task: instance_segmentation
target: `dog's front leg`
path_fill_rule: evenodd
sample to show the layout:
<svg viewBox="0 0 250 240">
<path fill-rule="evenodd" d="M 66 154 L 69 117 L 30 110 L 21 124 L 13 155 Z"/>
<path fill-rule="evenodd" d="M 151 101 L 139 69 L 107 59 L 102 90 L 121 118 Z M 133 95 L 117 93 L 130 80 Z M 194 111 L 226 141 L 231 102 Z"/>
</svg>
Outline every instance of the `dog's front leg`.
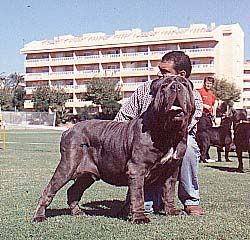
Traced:
<svg viewBox="0 0 250 240">
<path fill-rule="evenodd" d="M 144 189 L 143 191 L 144 185 L 144 175 L 145 171 L 144 168 L 132 163 L 128 164 L 128 172 L 127 172 L 129 180 L 128 183 L 130 198 L 130 208 L 132 212 L 132 223 L 135 224 L 149 223 L 150 219 L 145 215 L 144 204 Z"/>
<path fill-rule="evenodd" d="M 176 209 L 175 204 L 175 188 L 182 160 L 185 154 L 186 148 L 187 147 L 186 138 L 183 138 L 183 139 L 177 146 L 175 151 L 172 156 L 172 160 L 174 164 L 172 165 L 173 167 L 171 177 L 167 178 L 163 186 L 162 200 L 163 204 L 163 213 L 166 215 L 181 215 L 185 212 L 179 209 Z"/>
<path fill-rule="evenodd" d="M 183 213 L 183 211 L 179 209 L 176 209 L 175 204 L 175 188 L 179 171 L 179 167 L 177 167 L 171 176 L 167 179 L 166 180 L 163 186 L 162 200 L 163 204 L 163 208 L 160 212 L 166 215 L 182 215 Z"/>
</svg>

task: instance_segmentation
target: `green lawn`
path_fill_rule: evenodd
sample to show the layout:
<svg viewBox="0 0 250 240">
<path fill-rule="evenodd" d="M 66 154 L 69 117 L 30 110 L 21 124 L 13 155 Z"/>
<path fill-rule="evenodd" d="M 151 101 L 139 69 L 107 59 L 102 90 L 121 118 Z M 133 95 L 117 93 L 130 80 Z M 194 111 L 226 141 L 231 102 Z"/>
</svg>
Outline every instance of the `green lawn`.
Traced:
<svg viewBox="0 0 250 240">
<path fill-rule="evenodd" d="M 199 176 L 202 201 L 202 205 L 206 211 L 206 215 L 202 217 L 192 217 L 186 216 L 170 217 L 151 215 L 152 223 L 145 225 L 132 225 L 128 220 L 115 218 L 115 212 L 120 208 L 126 193 L 126 187 L 115 187 L 100 181 L 94 184 L 86 193 L 81 202 L 82 207 L 90 214 L 86 217 L 73 217 L 69 215 L 66 202 L 66 186 L 57 194 L 49 208 L 48 212 L 50 216 L 47 221 L 40 223 L 32 223 L 32 217 L 41 192 L 51 177 L 59 159 L 59 141 L 61 132 L 48 130 L 9 130 L 7 134 L 7 150 L 0 150 L 0 196 L 1 200 L 0 211 L 0 239 L 71 239 L 87 239 L 91 240 L 124 239 L 132 240 L 137 239 L 155 240 L 168 239 L 226 239 L 250 239 L 250 175 L 248 159 L 244 158 L 245 173 L 241 174 L 233 171 L 237 166 L 237 161 L 235 157 L 235 153 L 231 153 L 232 163 L 218 163 L 200 164 Z M 215 158 L 215 150 L 211 149 L 211 156 Z"/>
</svg>

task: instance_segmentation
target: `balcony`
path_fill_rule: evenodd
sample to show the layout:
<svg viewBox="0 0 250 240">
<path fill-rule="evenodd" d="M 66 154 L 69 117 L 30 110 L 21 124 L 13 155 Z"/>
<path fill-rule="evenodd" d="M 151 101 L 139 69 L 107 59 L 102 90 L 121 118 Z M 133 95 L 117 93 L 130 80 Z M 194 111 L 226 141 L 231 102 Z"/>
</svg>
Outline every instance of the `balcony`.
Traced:
<svg viewBox="0 0 250 240">
<path fill-rule="evenodd" d="M 50 72 L 49 75 L 49 79 L 54 80 L 52 79 L 67 78 L 65 79 L 69 78 L 73 78 L 74 74 L 74 71 L 63 71 L 59 72 Z"/>
<path fill-rule="evenodd" d="M 180 51 L 182 51 L 186 53 L 190 58 L 201 57 L 215 57 L 215 52 L 214 48 L 197 48 L 193 49 L 180 49 Z"/>
<path fill-rule="evenodd" d="M 132 83 L 122 83 L 121 86 L 121 91 L 125 92 L 126 91 L 135 91 L 138 87 L 144 83 L 145 82 L 136 82 Z"/>
<path fill-rule="evenodd" d="M 243 79 L 250 80 L 250 74 L 248 74 L 244 73 L 243 78 Z"/>
<path fill-rule="evenodd" d="M 73 65 L 75 62 L 75 61 L 74 57 L 60 57 L 56 58 L 50 58 L 50 62 L 49 60 L 50 66 L 65 65 L 69 65 L 69 64 Z"/>
<path fill-rule="evenodd" d="M 34 103 L 30 100 L 25 100 L 24 103 L 24 108 L 27 109 L 33 109 L 34 107 Z"/>
<path fill-rule="evenodd" d="M 203 84 L 203 80 L 202 79 L 200 80 L 194 79 L 196 80 L 191 79 L 191 81 L 194 85 L 194 88 L 197 89 L 202 88 Z"/>
<path fill-rule="evenodd" d="M 64 89 L 66 93 L 79 93 L 86 92 L 87 90 L 87 85 L 61 85 L 63 86 L 59 85 L 61 86 L 49 86 L 52 88 Z M 33 94 L 33 90 L 34 92 L 37 88 L 37 86 L 33 86 L 35 87 L 25 87 L 26 93 L 28 95 L 29 95 Z"/>
<path fill-rule="evenodd" d="M 93 102 L 91 101 L 84 101 L 80 99 L 68 99 L 65 104 L 65 107 L 72 108 L 77 108 L 86 107 L 94 104 L 91 103 Z"/>
<path fill-rule="evenodd" d="M 243 82 L 243 88 L 250 88 L 250 82 Z"/>
<path fill-rule="evenodd" d="M 91 70 L 71 71 L 56 72 L 36 73 L 28 73 L 24 76 L 26 81 L 37 80 L 57 80 L 64 79 L 83 78 L 106 77 L 117 77 L 140 76 L 157 75 L 159 71 L 158 67 L 138 67 L 136 68 L 130 68 L 114 69 L 94 70 L 96 69 Z M 215 68 L 213 64 L 196 64 L 192 66 L 193 68 L 192 73 L 213 73 L 215 72 Z"/>
<path fill-rule="evenodd" d="M 149 52 L 133 52 L 129 53 L 122 53 L 121 58 L 122 56 L 121 61 L 132 61 L 130 60 L 137 61 L 141 61 L 145 60 L 144 61 L 149 59 Z"/>
<path fill-rule="evenodd" d="M 64 90 L 68 93 L 79 93 L 86 92 L 87 90 L 87 85 L 65 85 L 67 86 L 63 86 Z"/>
<path fill-rule="evenodd" d="M 49 58 L 45 58 L 41 59 L 31 59 L 25 60 L 24 64 L 26 68 L 27 67 L 37 67 L 48 66 L 50 65 Z"/>
<path fill-rule="evenodd" d="M 149 59 L 152 60 L 156 60 L 160 61 L 163 55 L 164 55 L 168 52 L 172 51 L 173 50 L 170 50 L 166 51 L 151 51 L 149 54 Z"/>
<path fill-rule="evenodd" d="M 249 99 L 250 93 L 250 91 L 243 91 L 242 96 L 243 98 L 248 99 Z"/>
<path fill-rule="evenodd" d="M 148 75 L 149 73 L 149 68 L 147 67 L 138 67 L 136 68 L 125 68 L 121 69 L 121 76 L 135 76 Z"/>
<path fill-rule="evenodd" d="M 49 74 L 48 72 L 45 72 L 41 73 L 26 73 L 25 76 L 25 81 L 34 80 L 49 80 Z"/>
<path fill-rule="evenodd" d="M 83 70 L 79 71 L 76 71 L 74 75 L 75 78 L 89 78 L 100 77 L 100 71 L 98 70 Z"/>
<path fill-rule="evenodd" d="M 249 98 L 243 101 L 243 107 L 247 107 L 250 108 L 250 98 Z"/>
<path fill-rule="evenodd" d="M 214 64 L 194 64 L 196 65 L 192 65 L 192 73 L 215 73 L 215 69 Z"/>
<path fill-rule="evenodd" d="M 75 60 L 75 64 L 81 64 L 85 63 L 83 64 L 95 63 L 99 63 L 101 55 L 90 55 L 86 56 L 76 56 Z"/>
<path fill-rule="evenodd" d="M 37 59 L 31 59 L 25 60 L 25 67 L 31 67 L 52 66 L 82 64 L 98 63 L 119 62 L 128 61 L 132 60 L 135 61 L 156 60 L 160 60 L 164 54 L 173 50 L 166 50 L 164 51 L 158 51 L 140 52 L 122 53 L 116 54 L 90 55 L 86 56 L 64 57 L 51 58 Z M 198 48 L 194 49 L 179 49 L 183 51 L 192 58 L 203 57 L 215 57 L 215 52 L 214 48 Z"/>
</svg>

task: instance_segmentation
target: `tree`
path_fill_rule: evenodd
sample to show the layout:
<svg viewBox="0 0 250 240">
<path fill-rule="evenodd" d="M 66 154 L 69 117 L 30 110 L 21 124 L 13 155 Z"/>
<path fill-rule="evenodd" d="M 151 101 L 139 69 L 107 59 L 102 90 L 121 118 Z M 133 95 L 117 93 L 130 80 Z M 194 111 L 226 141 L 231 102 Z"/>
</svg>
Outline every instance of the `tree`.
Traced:
<svg viewBox="0 0 250 240">
<path fill-rule="evenodd" d="M 34 91 L 33 92 L 32 100 L 34 103 L 34 108 L 39 112 L 48 112 L 50 108 L 53 111 L 62 112 L 65 108 L 65 103 L 68 97 L 67 96 L 66 92 L 61 88 L 51 88 L 48 86 L 40 86 Z"/>
<path fill-rule="evenodd" d="M 14 107 L 15 111 L 17 110 L 22 111 L 24 107 L 25 93 L 26 95 L 24 88 L 20 87 L 18 87 L 13 91 L 12 98 L 12 104 Z"/>
<path fill-rule="evenodd" d="M 235 102 L 239 101 L 241 92 L 238 88 L 236 88 L 235 84 L 232 83 L 227 81 L 226 79 L 215 79 L 214 88 L 214 92 L 217 98 L 225 102 L 232 108 L 232 107 L 234 103 Z"/>
<path fill-rule="evenodd" d="M 11 110 L 12 104 L 11 105 L 12 97 L 12 93 L 11 89 L 7 88 L 0 88 L 0 109 L 3 110 Z"/>
<path fill-rule="evenodd" d="M 49 110 L 49 106 L 50 92 L 50 88 L 47 86 L 40 86 L 36 88 L 37 89 L 33 91 L 32 96 L 32 102 L 34 102 L 34 107 L 36 111 L 41 112 L 48 112 Z"/>
<path fill-rule="evenodd" d="M 120 88 L 117 80 L 110 79 L 104 78 L 93 78 L 87 87 L 87 91 L 85 95 L 83 97 L 84 100 L 91 101 L 95 104 L 101 106 L 102 111 L 103 112 L 99 113 L 99 118 L 106 119 L 113 119 L 116 114 L 119 110 L 121 105 L 117 102 L 121 99 Z"/>
<path fill-rule="evenodd" d="M 5 76 L 2 72 L 0 75 L 0 87 L 1 93 L 0 100 L 0 105 L 3 110 L 11 110 L 15 109 L 22 110 L 23 108 L 24 103 L 25 91 L 19 84 L 24 82 L 24 80 L 23 76 L 17 73 L 10 74 L 9 76 Z"/>
<path fill-rule="evenodd" d="M 15 89 L 22 83 L 24 83 L 24 76 L 19 74 L 15 72 L 15 73 L 10 74 L 6 79 L 5 84 L 6 86 L 10 88 Z"/>
</svg>

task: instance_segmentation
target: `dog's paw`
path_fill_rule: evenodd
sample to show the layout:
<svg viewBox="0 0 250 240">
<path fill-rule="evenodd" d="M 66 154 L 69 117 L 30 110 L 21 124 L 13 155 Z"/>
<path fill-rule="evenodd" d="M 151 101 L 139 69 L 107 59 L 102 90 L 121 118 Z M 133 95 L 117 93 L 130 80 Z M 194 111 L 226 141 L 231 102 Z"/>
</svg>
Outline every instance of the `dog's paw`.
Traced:
<svg viewBox="0 0 250 240">
<path fill-rule="evenodd" d="M 170 216 L 176 216 L 187 215 L 185 211 L 181 209 L 172 208 L 167 210 L 166 209 L 165 215 Z"/>
<path fill-rule="evenodd" d="M 76 209 L 78 210 L 73 211 L 75 210 L 71 210 L 71 215 L 74 216 L 86 216 L 86 213 L 81 209 Z"/>
<path fill-rule="evenodd" d="M 242 168 L 238 168 L 237 167 L 236 172 L 243 173 L 244 173 L 244 170 Z"/>
<path fill-rule="evenodd" d="M 33 218 L 33 222 L 42 222 L 48 219 L 47 218 L 47 217 L 43 215 L 44 216 L 40 215 L 42 216 L 34 216 Z"/>
<path fill-rule="evenodd" d="M 150 223 L 150 220 L 147 216 L 143 215 L 139 217 L 137 216 L 138 217 L 133 217 L 132 220 L 132 224 L 145 224 Z"/>
</svg>

